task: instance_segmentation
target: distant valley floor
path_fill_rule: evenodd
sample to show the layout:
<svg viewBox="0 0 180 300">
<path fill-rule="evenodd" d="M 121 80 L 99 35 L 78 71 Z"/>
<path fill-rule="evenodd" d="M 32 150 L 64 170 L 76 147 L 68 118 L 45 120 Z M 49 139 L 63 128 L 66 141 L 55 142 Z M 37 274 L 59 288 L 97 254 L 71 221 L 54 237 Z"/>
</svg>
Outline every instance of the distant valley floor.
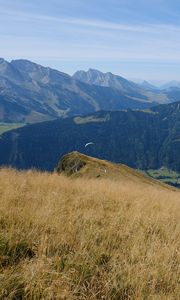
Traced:
<svg viewBox="0 0 180 300">
<path fill-rule="evenodd" d="M 161 181 L 167 184 L 174 186 L 178 188 L 180 188 L 180 173 L 176 172 L 172 170 L 170 170 L 166 168 L 162 167 L 162 168 L 154 170 L 150 169 L 151 170 L 147 170 L 141 171 L 145 174 L 153 178 Z"/>
</svg>

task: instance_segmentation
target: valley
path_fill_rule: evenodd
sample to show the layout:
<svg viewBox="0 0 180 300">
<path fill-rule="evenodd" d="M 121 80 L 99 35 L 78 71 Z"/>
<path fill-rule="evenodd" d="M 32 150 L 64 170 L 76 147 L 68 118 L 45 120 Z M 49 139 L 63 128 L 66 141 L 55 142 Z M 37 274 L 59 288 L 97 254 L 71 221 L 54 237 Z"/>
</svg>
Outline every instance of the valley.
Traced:
<svg viewBox="0 0 180 300">
<path fill-rule="evenodd" d="M 20 169 L 29 169 L 34 168 L 38 170 L 52 171 L 57 162 L 59 157 L 69 152 L 78 151 L 88 155 L 118 163 L 122 163 L 134 168 L 144 170 L 165 168 L 180 173 L 180 103 L 176 102 L 171 104 L 157 106 L 147 110 L 125 110 L 113 112 L 108 112 L 102 111 L 85 116 L 81 116 L 73 118 L 59 119 L 53 121 L 37 123 L 13 130 L 3 134 L 0 140 L 0 166 L 11 166 Z M 85 144 L 90 141 L 94 144 L 85 149 Z"/>
<path fill-rule="evenodd" d="M 153 178 L 161 181 L 167 184 L 169 184 L 176 187 L 180 188 L 180 173 L 170 170 L 166 168 L 162 167 L 162 168 L 155 170 L 148 170 L 144 171 L 144 175 L 145 174 Z"/>
</svg>

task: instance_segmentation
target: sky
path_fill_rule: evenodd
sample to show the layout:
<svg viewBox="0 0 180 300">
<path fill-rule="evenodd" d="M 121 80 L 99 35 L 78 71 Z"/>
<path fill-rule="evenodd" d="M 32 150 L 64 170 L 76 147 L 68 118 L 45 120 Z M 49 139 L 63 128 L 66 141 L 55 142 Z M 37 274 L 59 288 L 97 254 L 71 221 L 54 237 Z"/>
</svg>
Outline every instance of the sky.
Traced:
<svg viewBox="0 0 180 300">
<path fill-rule="evenodd" d="M 30 0 L 0 0 L 0 56 L 8 60 L 23 58 L 54 68 L 67 73 L 72 74 L 77 70 L 86 70 L 90 68 L 98 69 L 104 72 L 109 72 L 133 79 L 142 79 L 160 82 L 172 80 L 180 80 L 180 0 Z"/>
</svg>

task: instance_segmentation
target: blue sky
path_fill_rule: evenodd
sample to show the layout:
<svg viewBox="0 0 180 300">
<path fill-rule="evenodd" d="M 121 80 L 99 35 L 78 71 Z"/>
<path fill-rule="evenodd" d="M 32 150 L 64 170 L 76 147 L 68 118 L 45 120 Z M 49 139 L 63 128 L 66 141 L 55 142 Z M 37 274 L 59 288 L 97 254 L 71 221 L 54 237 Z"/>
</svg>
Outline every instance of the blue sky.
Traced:
<svg viewBox="0 0 180 300">
<path fill-rule="evenodd" d="M 104 71 L 110 71 L 128 78 L 140 78 L 148 80 L 180 80 L 180 0 L 48 0 L 0 0 L 0 56 L 8 60 L 20 58 L 25 58 L 60 70 L 71 74 L 79 69 L 95 68 Z"/>
</svg>

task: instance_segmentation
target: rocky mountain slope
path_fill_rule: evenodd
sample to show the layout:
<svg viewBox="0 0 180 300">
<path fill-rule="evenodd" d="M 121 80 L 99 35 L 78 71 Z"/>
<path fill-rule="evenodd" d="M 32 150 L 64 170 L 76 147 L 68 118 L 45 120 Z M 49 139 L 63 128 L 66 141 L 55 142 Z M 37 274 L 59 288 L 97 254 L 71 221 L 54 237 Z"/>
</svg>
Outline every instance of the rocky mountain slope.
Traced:
<svg viewBox="0 0 180 300">
<path fill-rule="evenodd" d="M 150 101 L 154 101 L 154 100 L 160 104 L 171 102 L 171 98 L 167 98 L 166 91 L 161 91 L 144 80 L 142 84 L 137 84 L 122 77 L 111 73 L 111 72 L 104 73 L 97 70 L 91 69 L 90 68 L 87 72 L 85 71 L 78 71 L 72 76 L 76 79 L 89 84 L 99 86 L 103 86 L 116 89 L 134 98 L 134 99 L 138 98 L 142 98 L 144 97 L 150 100 Z"/>
<path fill-rule="evenodd" d="M 165 93 L 148 91 L 129 81 L 119 76 L 116 76 L 110 73 L 104 74 L 98 71 L 90 71 L 87 75 L 96 73 L 96 79 L 90 80 L 84 80 L 76 74 L 72 77 L 64 73 L 31 62 L 26 60 L 14 60 L 10 62 L 0 59 L 0 122 L 15 122 L 32 123 L 54 119 L 58 117 L 62 118 L 66 117 L 86 114 L 101 110 L 116 110 L 130 108 L 144 108 L 151 107 L 158 103 L 164 103 L 171 102 L 171 95 L 168 97 Z"/>
</svg>

